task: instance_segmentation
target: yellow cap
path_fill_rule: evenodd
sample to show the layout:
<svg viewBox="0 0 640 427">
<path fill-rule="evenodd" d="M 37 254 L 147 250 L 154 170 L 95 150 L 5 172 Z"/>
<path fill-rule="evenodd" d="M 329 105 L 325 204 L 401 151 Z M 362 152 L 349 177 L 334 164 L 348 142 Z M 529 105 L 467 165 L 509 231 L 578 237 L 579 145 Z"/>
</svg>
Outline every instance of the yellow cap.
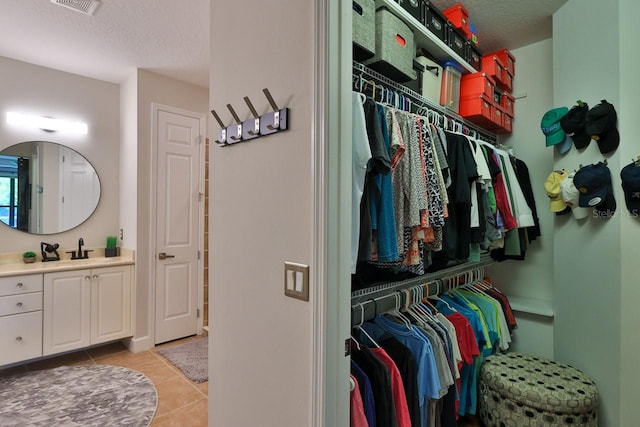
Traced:
<svg viewBox="0 0 640 427">
<path fill-rule="evenodd" d="M 568 177 L 567 171 L 561 170 L 559 171 L 553 171 L 547 178 L 544 184 L 545 190 L 550 200 L 550 206 L 549 208 L 551 212 L 563 212 L 568 206 L 561 196 L 561 182 Z"/>
</svg>

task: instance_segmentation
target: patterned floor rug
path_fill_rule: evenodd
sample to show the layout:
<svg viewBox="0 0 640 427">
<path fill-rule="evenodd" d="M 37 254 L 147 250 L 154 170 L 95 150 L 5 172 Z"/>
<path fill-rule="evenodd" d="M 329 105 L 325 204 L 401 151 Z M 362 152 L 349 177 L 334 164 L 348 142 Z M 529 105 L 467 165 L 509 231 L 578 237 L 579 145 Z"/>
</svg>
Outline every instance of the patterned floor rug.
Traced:
<svg viewBox="0 0 640 427">
<path fill-rule="evenodd" d="M 53 369 L 29 372 L 0 379 L 0 427 L 44 427 L 63 426 L 67 427 L 114 426 L 148 427 L 157 409 L 157 392 L 151 380 L 141 373 L 121 367 L 102 365 L 93 366 L 64 366 Z"/>
<path fill-rule="evenodd" d="M 159 353 L 171 362 L 175 366 L 179 368 L 188 378 L 197 383 L 208 381 L 208 337 L 201 337 L 189 342 L 165 348 L 159 350 Z"/>
</svg>

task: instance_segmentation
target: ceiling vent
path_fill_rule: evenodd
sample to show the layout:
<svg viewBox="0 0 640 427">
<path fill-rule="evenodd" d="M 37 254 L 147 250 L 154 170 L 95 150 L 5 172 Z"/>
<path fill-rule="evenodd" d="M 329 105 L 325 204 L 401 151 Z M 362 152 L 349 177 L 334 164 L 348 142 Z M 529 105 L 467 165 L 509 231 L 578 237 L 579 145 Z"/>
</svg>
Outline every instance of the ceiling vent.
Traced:
<svg viewBox="0 0 640 427">
<path fill-rule="evenodd" d="M 99 5 L 99 0 L 49 0 L 53 3 L 73 10 L 87 15 L 93 15 L 93 14 Z"/>
</svg>

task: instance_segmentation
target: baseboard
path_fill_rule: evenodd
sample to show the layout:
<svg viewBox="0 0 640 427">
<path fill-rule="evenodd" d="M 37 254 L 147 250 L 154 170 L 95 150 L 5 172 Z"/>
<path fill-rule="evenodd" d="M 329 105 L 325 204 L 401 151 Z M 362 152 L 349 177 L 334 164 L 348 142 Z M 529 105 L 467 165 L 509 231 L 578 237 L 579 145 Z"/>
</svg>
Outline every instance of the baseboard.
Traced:
<svg viewBox="0 0 640 427">
<path fill-rule="evenodd" d="M 208 332 L 209 330 L 209 326 L 203 326 L 202 329 Z"/>
<path fill-rule="evenodd" d="M 136 338 L 134 337 L 123 340 L 124 345 L 132 352 L 135 353 L 143 351 L 149 350 L 154 347 L 153 340 L 148 335 L 144 337 L 140 337 Z"/>
</svg>

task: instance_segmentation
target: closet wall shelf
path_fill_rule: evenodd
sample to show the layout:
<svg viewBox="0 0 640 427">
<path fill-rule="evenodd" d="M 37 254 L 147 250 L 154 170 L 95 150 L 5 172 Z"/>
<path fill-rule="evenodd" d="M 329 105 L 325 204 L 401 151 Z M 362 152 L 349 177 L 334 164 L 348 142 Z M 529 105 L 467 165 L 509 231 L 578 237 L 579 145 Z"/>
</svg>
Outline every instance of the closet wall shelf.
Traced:
<svg viewBox="0 0 640 427">
<path fill-rule="evenodd" d="M 397 93 L 394 96 L 400 95 L 411 100 L 412 106 L 417 107 L 411 111 L 416 113 L 420 108 L 433 111 L 452 120 L 475 132 L 485 140 L 495 145 L 497 144 L 497 135 L 488 131 L 467 120 L 435 102 L 408 88 L 398 83 L 362 64 L 353 60 L 353 67 L 354 89 L 371 97 L 373 85 L 368 84 L 372 82 L 377 85 L 381 85 Z M 387 103 L 391 105 L 392 101 L 388 101 Z M 380 100 L 376 98 L 376 101 Z"/>
<path fill-rule="evenodd" d="M 459 285 L 481 278 L 485 268 L 495 263 L 489 254 L 483 254 L 479 262 L 468 262 L 456 265 L 436 272 L 397 282 L 389 282 L 352 292 L 352 311 L 351 315 L 352 325 L 357 325 L 362 320 L 366 321 L 374 318 L 376 314 L 391 310 L 396 306 L 397 300 L 395 296 L 396 291 L 418 287 L 425 284 L 429 284 L 429 297 L 447 290 L 446 283 L 443 283 L 443 287 L 438 288 L 434 283 L 438 280 L 447 280 L 468 274 L 469 280 L 460 282 Z"/>
<path fill-rule="evenodd" d="M 554 317 L 554 310 L 551 302 L 544 300 L 524 297 L 512 296 L 508 296 L 509 301 L 513 311 L 523 313 L 552 318 Z"/>
<path fill-rule="evenodd" d="M 414 32 L 415 40 L 417 47 L 423 48 L 430 53 L 441 63 L 448 61 L 453 61 L 460 65 L 466 72 L 475 73 L 478 71 L 451 49 L 446 43 L 439 39 L 405 10 L 399 3 L 394 0 L 375 0 L 376 8 L 384 6 L 395 15 L 406 23 Z"/>
</svg>

